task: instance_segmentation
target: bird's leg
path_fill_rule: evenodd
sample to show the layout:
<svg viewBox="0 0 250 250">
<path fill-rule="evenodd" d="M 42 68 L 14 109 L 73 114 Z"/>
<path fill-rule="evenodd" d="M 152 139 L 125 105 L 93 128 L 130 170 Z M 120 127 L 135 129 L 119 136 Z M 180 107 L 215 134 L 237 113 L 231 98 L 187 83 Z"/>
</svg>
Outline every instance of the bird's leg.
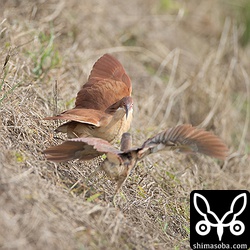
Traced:
<svg viewBox="0 0 250 250">
<path fill-rule="evenodd" d="M 125 175 L 120 176 L 117 182 L 117 187 L 115 193 L 116 194 L 119 192 L 122 186 L 125 182 L 128 177 L 128 173 L 127 175 L 123 176 Z"/>
<path fill-rule="evenodd" d="M 129 175 L 129 172 L 127 172 L 124 176 L 124 174 L 119 176 L 119 178 L 117 180 L 115 193 L 113 197 L 113 203 L 116 208 L 116 202 L 115 200 L 118 194 L 121 190 L 122 186 L 126 181 Z"/>
<path fill-rule="evenodd" d="M 128 177 L 128 175 L 121 175 L 117 181 L 117 186 L 115 192 L 115 193 L 112 200 L 113 200 L 113 204 L 116 208 L 117 205 L 116 200 L 116 198 L 122 187 L 122 186 L 125 182 Z"/>
<path fill-rule="evenodd" d="M 113 199 L 114 206 L 115 204 L 115 202 L 114 201 L 116 196 L 120 190 L 122 186 L 126 181 L 132 170 L 135 166 L 137 162 L 137 152 L 131 152 L 126 155 L 126 159 L 124 159 L 125 161 L 121 167 L 120 165 L 120 172 L 118 176 L 116 178 L 117 182 L 117 186 Z"/>
</svg>

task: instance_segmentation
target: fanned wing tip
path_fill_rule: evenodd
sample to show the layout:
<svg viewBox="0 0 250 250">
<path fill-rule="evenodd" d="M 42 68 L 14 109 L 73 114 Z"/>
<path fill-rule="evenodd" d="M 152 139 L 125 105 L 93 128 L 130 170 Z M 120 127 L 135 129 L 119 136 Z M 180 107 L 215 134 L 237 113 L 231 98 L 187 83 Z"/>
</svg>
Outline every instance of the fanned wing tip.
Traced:
<svg viewBox="0 0 250 250">
<path fill-rule="evenodd" d="M 56 162 L 60 162 L 72 160 L 77 159 L 85 160 L 89 160 L 94 158 L 102 154 L 96 150 L 91 146 L 90 146 L 83 142 L 66 141 L 61 144 L 56 146 L 53 146 L 43 151 L 43 152 L 48 160 Z"/>
<path fill-rule="evenodd" d="M 200 129 L 193 127 L 188 127 L 185 131 L 185 128 L 179 135 L 180 144 L 183 144 L 182 143 L 187 146 L 193 151 L 191 152 L 197 152 L 203 154 L 223 160 L 225 160 L 226 157 L 228 153 L 228 148 L 222 140 L 217 136 L 212 133 L 213 132 L 205 131 L 204 129 Z M 181 148 L 180 151 L 182 152 Z"/>
<path fill-rule="evenodd" d="M 226 145 L 222 141 L 222 140 L 211 132 L 205 131 L 206 130 L 196 128 L 189 124 L 183 124 L 185 125 L 180 125 L 166 130 L 149 139 L 143 144 L 143 148 L 150 147 L 152 152 L 156 152 L 162 150 L 171 149 L 175 149 L 181 152 L 186 153 L 199 153 L 203 154 L 223 160 L 225 160 L 228 153 L 228 149 Z"/>
<path fill-rule="evenodd" d="M 89 160 L 94 158 L 105 153 L 108 153 L 117 154 L 122 152 L 116 149 L 110 144 L 106 141 L 99 138 L 95 138 L 89 137 L 87 138 L 76 138 L 68 140 L 59 145 L 50 147 L 43 152 L 48 160 L 59 162 L 71 160 L 76 159 L 83 160 Z"/>
<path fill-rule="evenodd" d="M 104 111 L 110 106 L 119 100 L 126 96 L 131 96 L 132 88 L 131 80 L 130 79 L 122 65 L 117 59 L 112 56 L 108 54 L 104 54 L 102 57 L 97 60 L 92 69 L 89 76 L 87 83 L 85 83 L 77 94 L 75 105 L 76 108 L 83 108 L 103 110 Z"/>
<path fill-rule="evenodd" d="M 97 60 L 93 67 L 89 77 L 89 81 L 96 78 L 99 80 L 102 79 L 112 79 L 124 82 L 130 89 L 131 87 L 131 81 L 129 77 L 126 73 L 124 68 L 120 62 L 114 57 L 109 54 L 105 54 Z"/>
</svg>

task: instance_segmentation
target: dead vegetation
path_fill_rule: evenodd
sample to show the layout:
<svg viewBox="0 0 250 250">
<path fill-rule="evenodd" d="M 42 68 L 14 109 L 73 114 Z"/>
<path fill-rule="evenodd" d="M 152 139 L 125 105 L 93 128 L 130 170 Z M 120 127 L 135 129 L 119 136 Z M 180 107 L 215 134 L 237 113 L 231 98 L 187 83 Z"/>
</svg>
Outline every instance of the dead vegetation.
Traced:
<svg viewBox="0 0 250 250">
<path fill-rule="evenodd" d="M 222 1 L 188 1 L 119 1 L 52 1 L 14 1 L 10 0 L 0 2 L 0 63 L 1 67 L 0 96 L 0 172 L 0 248 L 6 249 L 189 249 L 189 193 L 195 189 L 248 189 L 250 184 L 249 154 L 250 144 L 249 123 L 250 109 L 249 46 L 242 48 L 239 42 L 244 29 L 244 23 L 237 24 L 231 5 Z M 110 202 L 115 185 L 101 173 L 93 180 L 87 180 L 99 161 L 83 164 L 76 161 L 63 164 L 47 162 L 41 152 L 50 145 L 61 142 L 62 137 L 53 133 L 56 124 L 41 119 L 44 117 L 73 106 L 76 93 L 85 81 L 93 64 L 103 53 L 112 53 L 121 61 L 132 80 L 135 103 L 134 118 L 131 130 L 134 138 L 134 145 L 139 145 L 149 136 L 167 127 L 182 123 L 190 123 L 214 131 L 229 145 L 231 154 L 225 163 L 201 156 L 189 157 L 172 153 L 166 153 L 152 156 L 139 163 L 123 188 L 117 209 Z M 54 94 L 57 81 L 58 95 Z"/>
</svg>

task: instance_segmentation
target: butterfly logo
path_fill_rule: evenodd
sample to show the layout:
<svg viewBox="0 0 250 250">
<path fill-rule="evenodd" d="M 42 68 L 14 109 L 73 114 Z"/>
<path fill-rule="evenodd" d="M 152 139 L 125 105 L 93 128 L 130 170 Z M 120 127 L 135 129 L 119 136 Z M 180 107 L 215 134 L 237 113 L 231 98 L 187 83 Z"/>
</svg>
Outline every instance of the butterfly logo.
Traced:
<svg viewBox="0 0 250 250">
<path fill-rule="evenodd" d="M 206 198 L 202 195 L 195 192 L 193 200 L 194 206 L 196 210 L 204 219 L 199 221 L 196 225 L 195 229 L 198 234 L 202 236 L 208 235 L 212 227 L 217 228 L 217 234 L 220 242 L 221 242 L 225 227 L 229 227 L 231 233 L 236 236 L 243 234 L 245 230 L 245 226 L 242 221 L 236 219 L 243 212 L 246 207 L 247 203 L 247 197 L 246 193 L 238 194 L 233 200 L 230 207 L 230 210 L 225 213 L 220 220 L 214 212 L 210 210 L 210 206 Z M 243 205 L 239 208 L 240 203 L 243 198 Z M 199 202 L 200 206 L 197 206 Z"/>
</svg>

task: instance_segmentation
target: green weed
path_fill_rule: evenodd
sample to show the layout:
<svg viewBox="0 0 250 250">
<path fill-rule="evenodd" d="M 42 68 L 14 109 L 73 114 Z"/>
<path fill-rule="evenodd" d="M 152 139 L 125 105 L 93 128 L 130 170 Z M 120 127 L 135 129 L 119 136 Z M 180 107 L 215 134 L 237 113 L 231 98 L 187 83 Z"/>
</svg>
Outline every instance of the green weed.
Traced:
<svg viewBox="0 0 250 250">
<path fill-rule="evenodd" d="M 61 63 L 61 58 L 59 53 L 56 49 L 54 43 L 55 36 L 53 32 L 53 30 L 51 30 L 49 34 L 44 33 L 42 32 L 38 35 L 38 39 L 40 44 L 40 47 L 38 51 L 28 51 L 28 57 L 29 55 L 32 59 L 34 63 L 34 67 L 32 71 L 37 78 L 40 78 L 50 70 L 54 68 L 59 67 Z"/>
</svg>

